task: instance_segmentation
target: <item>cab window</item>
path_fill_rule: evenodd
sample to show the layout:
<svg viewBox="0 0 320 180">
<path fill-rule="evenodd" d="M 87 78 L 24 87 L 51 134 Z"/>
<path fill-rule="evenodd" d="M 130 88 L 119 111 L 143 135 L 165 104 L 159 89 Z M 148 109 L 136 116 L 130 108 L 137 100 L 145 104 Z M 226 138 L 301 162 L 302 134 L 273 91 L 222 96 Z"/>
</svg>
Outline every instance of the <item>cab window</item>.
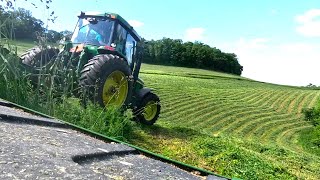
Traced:
<svg viewBox="0 0 320 180">
<path fill-rule="evenodd" d="M 134 39 L 130 34 L 127 35 L 126 46 L 126 54 L 125 52 L 128 62 L 129 66 L 130 65 L 132 64 L 133 56 L 135 52 L 134 53 L 135 49 L 136 41 Z"/>
<path fill-rule="evenodd" d="M 116 46 L 117 47 L 115 47 L 117 51 L 122 53 L 125 54 L 126 52 L 124 50 L 126 42 L 127 31 L 119 24 L 118 23 L 115 34 L 114 42 Z"/>
<path fill-rule="evenodd" d="M 90 44 L 98 46 L 103 45 L 109 45 L 111 40 L 110 39 L 112 30 L 114 25 L 114 21 L 101 19 L 91 18 L 87 18 L 83 19 L 79 19 L 78 24 L 75 30 L 71 39 L 72 43 L 83 43 Z"/>
</svg>

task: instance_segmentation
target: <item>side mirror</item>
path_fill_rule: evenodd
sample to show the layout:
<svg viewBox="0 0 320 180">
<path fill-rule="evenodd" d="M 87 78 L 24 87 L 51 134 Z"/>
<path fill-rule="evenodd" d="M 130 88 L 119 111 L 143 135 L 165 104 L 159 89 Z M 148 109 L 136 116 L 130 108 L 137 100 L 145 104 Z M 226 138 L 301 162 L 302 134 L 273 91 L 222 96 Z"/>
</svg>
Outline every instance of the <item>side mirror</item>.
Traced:
<svg viewBox="0 0 320 180">
<path fill-rule="evenodd" d="M 77 16 L 80 18 L 84 18 L 85 14 L 85 12 L 81 11 L 79 15 Z"/>
</svg>

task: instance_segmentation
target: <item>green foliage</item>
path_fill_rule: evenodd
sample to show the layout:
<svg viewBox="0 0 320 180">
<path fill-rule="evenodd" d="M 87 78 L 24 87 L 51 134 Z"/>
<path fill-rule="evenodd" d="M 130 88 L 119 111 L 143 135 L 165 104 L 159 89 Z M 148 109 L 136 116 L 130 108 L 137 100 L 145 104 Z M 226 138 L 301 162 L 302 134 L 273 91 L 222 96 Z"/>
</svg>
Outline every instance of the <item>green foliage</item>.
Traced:
<svg viewBox="0 0 320 180">
<path fill-rule="evenodd" d="M 297 152 L 289 150 L 284 147 L 277 146 L 272 143 L 266 144 L 260 142 L 227 135 L 210 135 L 194 129 L 177 126 L 171 124 L 170 126 L 158 125 L 150 127 L 143 126 L 139 129 L 134 131 L 134 136 L 130 138 L 130 141 L 138 145 L 159 153 L 171 158 L 199 167 L 207 169 L 228 177 L 235 177 L 245 179 L 315 179 L 319 178 L 318 169 L 317 165 L 320 161 L 319 157 L 310 156 L 310 154 L 302 152 Z"/>
<path fill-rule="evenodd" d="M 311 134 L 312 134 L 312 137 L 310 139 L 311 142 L 320 149 L 320 126 L 318 126 L 320 125 L 316 126 Z"/>
<path fill-rule="evenodd" d="M 124 140 L 129 136 L 132 130 L 133 122 L 131 121 L 132 117 L 129 111 L 122 113 L 118 108 L 111 107 L 104 109 L 96 105 L 90 104 L 85 108 L 82 107 L 76 99 L 68 99 L 64 100 L 62 104 L 58 104 L 54 111 L 54 116 L 61 119 L 88 129 L 105 135 L 119 139 Z"/>
<path fill-rule="evenodd" d="M 317 86 L 311 83 L 310 83 L 305 87 L 312 89 L 318 89 L 319 91 L 320 87 L 320 86 Z"/>
<path fill-rule="evenodd" d="M 317 126 L 310 130 L 306 130 L 302 132 L 298 140 L 299 140 L 300 144 L 301 143 L 305 150 L 313 154 L 320 156 L 320 141 L 319 136 L 320 138 L 320 133 L 319 126 Z"/>
<path fill-rule="evenodd" d="M 56 42 L 62 39 L 63 38 L 63 34 L 53 30 L 48 30 L 47 34 L 47 38 L 48 42 Z"/>
<path fill-rule="evenodd" d="M 303 111 L 306 120 L 311 122 L 314 126 L 319 126 L 320 124 L 320 100 L 318 104 L 316 107 L 305 109 Z"/>
<path fill-rule="evenodd" d="M 60 98 L 55 96 L 54 86 L 47 86 L 36 88 L 36 89 L 31 85 L 27 74 L 21 73 L 21 70 L 16 63 L 19 59 L 18 57 L 11 54 L 4 56 L 0 53 L 0 98 L 11 101 L 35 110 L 57 117 L 61 119 L 103 134 L 123 140 L 127 138 L 132 130 L 133 122 L 131 121 L 132 115 L 127 111 L 123 113 L 119 109 L 111 107 L 103 110 L 102 108 L 92 104 L 89 104 L 87 108 L 83 108 L 75 99 Z M 46 80 L 41 77 L 40 81 Z"/>
<path fill-rule="evenodd" d="M 198 155 L 207 159 L 208 166 L 216 167 L 216 170 L 221 173 L 231 177 L 240 177 L 246 179 L 294 179 L 294 176 L 287 171 L 284 167 L 276 165 L 267 161 L 262 157 L 258 154 L 248 151 L 242 147 L 238 147 L 232 139 L 219 137 L 206 137 L 200 136 L 194 140 L 192 145 L 195 151 Z"/>
<path fill-rule="evenodd" d="M 27 79 L 27 75 L 20 71 L 19 66 L 19 58 L 17 58 L 16 54 L 12 53 L 6 54 L 2 52 L 0 55 L 0 98 L 1 98 L 32 108 L 39 110 L 39 109 L 34 106 L 36 99 L 34 95 L 30 84 L 28 80 Z"/>
<path fill-rule="evenodd" d="M 0 98 L 8 100 L 38 111 L 51 115 L 59 117 L 66 121 L 70 121 L 78 125 L 100 133 L 120 139 L 124 139 L 131 131 L 132 122 L 131 121 L 131 115 L 127 112 L 123 113 L 118 109 L 110 107 L 107 109 L 103 109 L 94 105 L 89 104 L 87 108 L 83 108 L 77 101 L 69 98 L 71 93 L 68 88 L 73 81 L 69 73 L 58 69 L 59 61 L 56 61 L 50 68 L 50 72 L 45 73 L 40 70 L 39 74 L 35 77 L 25 71 L 26 66 L 21 65 L 21 60 L 16 54 L 29 48 L 31 44 L 25 43 L 19 44 L 19 47 L 12 45 L 12 38 L 34 40 L 38 40 L 38 47 L 46 47 L 50 41 L 54 42 L 60 39 L 63 35 L 70 36 L 70 31 L 64 31 L 60 33 L 50 30 L 45 33 L 46 29 L 43 26 L 43 22 L 33 17 L 30 11 L 20 8 L 16 10 L 13 6 L 12 1 L 8 0 L 6 6 L 0 6 L 0 31 L 1 37 L 0 41 L 1 45 L 0 58 Z M 31 76 L 37 79 L 37 84 L 31 84 L 29 80 Z M 66 76 L 59 79 L 56 76 L 58 71 Z M 49 3 L 53 2 L 49 0 L 47 1 L 40 1 L 45 4 L 49 10 Z M 53 11 L 48 19 L 54 21 Z M 53 83 L 60 79 L 59 84 Z M 10 48 L 5 50 L 4 46 Z"/>
<path fill-rule="evenodd" d="M 71 32 L 66 30 L 59 32 L 52 30 L 45 31 L 44 23 L 39 19 L 33 17 L 31 11 L 21 8 L 16 9 L 12 8 L 6 8 L 0 7 L 0 22 L 1 26 L 0 29 L 2 38 L 14 39 L 23 40 L 37 40 L 39 36 L 45 34 L 48 42 L 56 42 L 62 39 L 63 36 L 70 36 Z M 48 20 L 53 20 L 57 17 L 53 17 Z M 50 18 L 53 14 L 51 12 Z"/>
<path fill-rule="evenodd" d="M 196 43 L 189 42 L 183 43 L 182 40 L 178 39 L 163 38 L 163 39 L 155 41 L 154 40 L 148 41 L 148 43 L 144 45 L 144 50 L 143 61 L 147 63 L 167 65 L 181 66 L 188 67 L 193 67 L 224 72 L 233 74 L 240 75 L 243 69 L 243 68 L 238 62 L 237 56 L 232 53 L 225 53 L 216 48 L 211 48 L 211 47 L 200 42 L 194 42 Z M 142 44 L 144 41 L 142 39 Z"/>
<path fill-rule="evenodd" d="M 36 40 L 37 34 L 39 34 L 43 33 L 45 29 L 43 27 L 44 23 L 40 20 L 33 17 L 31 11 L 26 10 L 22 8 L 18 8 L 18 9 L 13 11 L 11 10 L 6 10 L 2 8 L 0 8 L 0 21 L 3 22 L 3 26 L 1 28 L 1 32 L 3 32 L 2 37 L 14 38 L 19 39 L 31 39 Z"/>
<path fill-rule="evenodd" d="M 56 87 L 54 82 L 55 78 L 55 71 L 45 74 L 39 73 L 38 80 L 39 84 L 31 84 L 29 78 L 31 76 L 24 71 L 24 66 L 19 62 L 21 61 L 17 54 L 9 50 L 2 48 L 0 52 L 0 98 L 14 102 L 27 107 L 62 119 L 97 132 L 120 139 L 125 140 L 132 130 L 131 131 L 133 123 L 131 114 L 127 112 L 123 113 L 118 109 L 111 107 L 107 109 L 103 109 L 94 105 L 89 104 L 87 108 L 83 108 L 75 99 L 62 98 L 71 94 L 67 90 L 68 84 L 72 83 L 67 76 L 61 85 Z M 57 90 L 60 86 L 65 88 L 61 91 L 65 94 L 56 94 Z M 7 47 L 15 49 L 11 44 Z"/>
<path fill-rule="evenodd" d="M 315 107 L 307 109 L 304 109 L 303 112 L 305 116 L 305 120 L 310 121 L 315 127 L 310 131 L 304 135 L 302 141 L 308 141 L 314 146 L 316 146 L 313 148 L 317 148 L 320 153 L 320 100 L 317 105 Z"/>
</svg>

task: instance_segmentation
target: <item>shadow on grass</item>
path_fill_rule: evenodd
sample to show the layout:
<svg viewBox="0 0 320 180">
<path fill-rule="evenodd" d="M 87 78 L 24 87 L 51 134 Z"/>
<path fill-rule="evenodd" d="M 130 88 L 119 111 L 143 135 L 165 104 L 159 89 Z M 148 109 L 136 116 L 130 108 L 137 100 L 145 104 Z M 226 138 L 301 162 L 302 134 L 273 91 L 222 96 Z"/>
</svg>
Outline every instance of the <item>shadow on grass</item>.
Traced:
<svg viewBox="0 0 320 180">
<path fill-rule="evenodd" d="M 174 126 L 175 127 L 165 127 L 158 125 L 149 126 L 145 125 L 140 125 L 140 127 L 139 128 L 146 133 L 156 137 L 158 137 L 160 136 L 167 139 L 168 138 L 176 138 L 184 140 L 186 140 L 197 137 L 203 135 L 198 131 L 190 128 Z"/>
</svg>

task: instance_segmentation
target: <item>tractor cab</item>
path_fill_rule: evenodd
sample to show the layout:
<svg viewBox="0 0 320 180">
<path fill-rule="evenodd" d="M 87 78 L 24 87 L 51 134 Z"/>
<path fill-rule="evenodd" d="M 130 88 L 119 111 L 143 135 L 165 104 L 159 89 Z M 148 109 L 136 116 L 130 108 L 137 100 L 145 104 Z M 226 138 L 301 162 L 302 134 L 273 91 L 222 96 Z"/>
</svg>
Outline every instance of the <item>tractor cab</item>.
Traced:
<svg viewBox="0 0 320 180">
<path fill-rule="evenodd" d="M 71 39 L 72 44 L 76 45 L 81 44 L 85 46 L 94 46 L 95 48 L 90 49 L 96 49 L 98 54 L 109 53 L 114 53 L 126 59 L 129 65 L 133 65 L 133 57 L 135 53 L 136 49 L 137 42 L 140 41 L 140 37 L 128 23 L 120 15 L 108 13 L 101 14 L 97 13 L 90 13 L 80 12 L 79 19 Z"/>
</svg>

